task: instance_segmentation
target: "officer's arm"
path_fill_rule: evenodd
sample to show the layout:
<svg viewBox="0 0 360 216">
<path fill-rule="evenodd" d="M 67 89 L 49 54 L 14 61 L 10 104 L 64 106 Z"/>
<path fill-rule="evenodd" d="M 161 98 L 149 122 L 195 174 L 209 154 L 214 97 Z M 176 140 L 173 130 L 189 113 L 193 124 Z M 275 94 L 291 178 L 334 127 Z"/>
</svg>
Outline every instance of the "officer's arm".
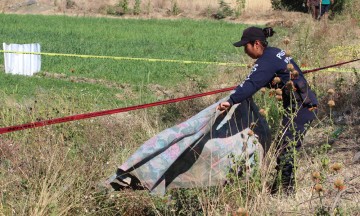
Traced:
<svg viewBox="0 0 360 216">
<path fill-rule="evenodd" d="M 243 83 L 238 86 L 235 90 L 235 91 L 230 97 L 228 101 L 231 105 L 239 103 L 255 94 L 258 90 L 266 85 L 270 82 L 274 75 L 276 71 L 276 68 L 274 64 L 260 61 L 257 61 L 255 65 L 254 65 L 250 74 Z"/>
</svg>

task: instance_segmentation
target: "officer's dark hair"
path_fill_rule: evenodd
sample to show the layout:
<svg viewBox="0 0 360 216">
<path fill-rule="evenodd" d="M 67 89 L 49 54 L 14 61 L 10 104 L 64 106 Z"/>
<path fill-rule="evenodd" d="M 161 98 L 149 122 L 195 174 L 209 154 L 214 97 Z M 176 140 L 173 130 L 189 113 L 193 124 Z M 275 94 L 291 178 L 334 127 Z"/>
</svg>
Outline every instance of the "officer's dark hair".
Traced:
<svg viewBox="0 0 360 216">
<path fill-rule="evenodd" d="M 263 32 L 265 36 L 265 38 L 272 37 L 273 36 L 275 32 L 272 28 L 273 27 L 266 27 L 262 29 Z M 267 47 L 268 45 L 268 41 L 266 39 L 264 40 L 260 40 L 260 42 L 263 47 Z M 253 41 L 249 42 L 253 45 L 254 45 L 255 41 Z"/>
</svg>

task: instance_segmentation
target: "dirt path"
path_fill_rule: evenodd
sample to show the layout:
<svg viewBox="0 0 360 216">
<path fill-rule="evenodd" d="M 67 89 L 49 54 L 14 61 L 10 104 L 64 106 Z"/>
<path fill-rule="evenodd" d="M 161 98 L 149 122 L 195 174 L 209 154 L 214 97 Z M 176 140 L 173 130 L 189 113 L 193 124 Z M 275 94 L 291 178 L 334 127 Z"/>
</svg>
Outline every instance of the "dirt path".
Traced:
<svg viewBox="0 0 360 216">
<path fill-rule="evenodd" d="M 210 8 L 203 8 L 179 9 L 181 12 L 177 15 L 169 15 L 169 8 L 160 8 L 153 8 L 151 12 L 152 13 L 135 16 L 128 15 L 124 16 L 113 16 L 107 15 L 106 6 L 117 5 L 109 0 L 96 4 L 92 2 L 85 2 L 80 5 L 76 4 L 77 0 L 70 2 L 75 2 L 74 6 L 68 6 L 61 0 L 59 4 L 52 1 L 36 0 L 4 0 L 0 5 L 0 9 L 3 13 L 26 14 L 57 15 L 82 16 L 108 17 L 117 18 L 130 18 L 132 17 L 137 18 L 176 19 L 181 18 L 202 19 L 206 19 L 215 14 L 218 9 L 219 5 L 214 5 Z M 274 11 L 266 7 L 267 8 L 256 10 L 246 10 L 237 18 L 225 18 L 224 20 L 231 22 L 242 23 L 251 25 L 278 25 L 291 27 L 294 22 L 308 17 L 308 14 L 296 12 L 290 12 Z M 205 14 L 205 10 L 209 10 Z"/>
</svg>

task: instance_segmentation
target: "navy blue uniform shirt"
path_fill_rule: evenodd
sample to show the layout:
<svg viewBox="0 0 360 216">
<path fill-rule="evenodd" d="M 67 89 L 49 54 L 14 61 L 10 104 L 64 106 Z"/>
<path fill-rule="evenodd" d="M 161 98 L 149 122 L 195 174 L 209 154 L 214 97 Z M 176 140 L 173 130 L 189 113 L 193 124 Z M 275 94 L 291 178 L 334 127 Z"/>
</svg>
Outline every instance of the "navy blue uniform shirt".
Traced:
<svg viewBox="0 0 360 216">
<path fill-rule="evenodd" d="M 250 73 L 243 83 L 236 88 L 234 93 L 230 95 L 230 99 L 228 101 L 231 105 L 239 103 L 255 94 L 261 87 L 276 88 L 281 88 L 283 91 L 283 105 L 286 109 L 290 104 L 290 92 L 285 85 L 290 79 L 290 75 L 287 69 L 287 64 L 291 63 L 299 73 L 298 78 L 292 80 L 296 89 L 294 101 L 296 101 L 296 104 L 305 107 L 313 107 L 318 105 L 315 93 L 310 88 L 300 69 L 291 57 L 285 57 L 285 51 L 272 47 L 266 47 L 264 50 L 263 55 L 259 58 L 255 62 Z M 272 81 L 277 75 L 282 81 L 278 84 L 273 84 Z"/>
</svg>

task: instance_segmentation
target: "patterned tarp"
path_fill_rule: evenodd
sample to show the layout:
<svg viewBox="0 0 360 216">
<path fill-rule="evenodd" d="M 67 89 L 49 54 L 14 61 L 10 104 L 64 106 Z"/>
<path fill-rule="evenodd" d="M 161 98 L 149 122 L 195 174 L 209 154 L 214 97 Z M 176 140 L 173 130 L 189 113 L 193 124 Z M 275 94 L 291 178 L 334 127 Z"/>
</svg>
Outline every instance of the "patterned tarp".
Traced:
<svg viewBox="0 0 360 216">
<path fill-rule="evenodd" d="M 254 153 L 263 149 L 267 150 L 270 143 L 270 135 L 268 126 L 265 120 L 259 116 L 258 109 L 251 98 L 237 105 L 235 105 L 226 113 L 221 113 L 215 109 L 219 102 L 227 100 L 229 98 L 224 98 L 217 103 L 213 104 L 186 121 L 161 132 L 147 141 L 117 169 L 116 173 L 107 179 L 106 184 L 116 190 L 120 190 L 124 188 L 130 187 L 134 189 L 145 188 L 151 191 L 152 193 L 161 195 L 165 194 L 167 189 L 176 188 L 204 187 L 224 184 L 228 178 L 226 177 L 233 165 L 233 157 L 246 159 L 248 165 L 254 163 Z M 256 135 L 250 136 L 248 134 L 250 124 L 254 122 L 256 126 L 253 130 Z"/>
</svg>

